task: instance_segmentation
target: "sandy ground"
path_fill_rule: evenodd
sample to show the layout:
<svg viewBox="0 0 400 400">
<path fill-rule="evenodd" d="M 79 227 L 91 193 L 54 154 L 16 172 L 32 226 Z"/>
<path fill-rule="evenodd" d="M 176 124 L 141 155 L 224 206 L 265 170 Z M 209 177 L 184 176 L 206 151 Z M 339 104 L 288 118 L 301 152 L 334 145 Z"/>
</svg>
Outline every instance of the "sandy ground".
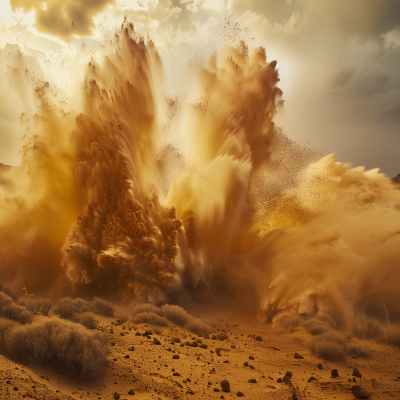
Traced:
<svg viewBox="0 0 400 400">
<path fill-rule="evenodd" d="M 201 317 L 217 325 L 219 330 L 214 333 L 224 340 L 199 337 L 179 327 L 153 327 L 148 324 L 118 323 L 116 318 L 99 318 L 112 344 L 104 375 L 101 380 L 89 383 L 72 380 L 50 367 L 46 368 L 16 363 L 0 355 L 0 399 L 17 399 L 24 398 L 58 400 L 77 399 L 114 399 L 117 392 L 121 399 L 230 399 L 235 398 L 283 400 L 292 399 L 355 399 L 350 388 L 357 383 L 370 393 L 370 399 L 400 399 L 400 350 L 392 346 L 357 340 L 373 349 L 373 357 L 367 360 L 348 356 L 344 362 L 327 362 L 314 357 L 306 346 L 312 336 L 301 327 L 291 334 L 257 321 L 253 312 L 201 313 Z M 230 382 L 230 392 L 223 392 L 220 383 L 223 379 Z M 362 376 L 353 383 L 352 371 L 357 366 Z M 284 377 L 287 371 L 293 373 L 291 378 L 281 383 L 277 380 Z M 331 372 L 334 368 L 338 370 L 339 378 L 331 378 Z M 186 346 L 186 342 L 196 342 L 198 347 Z M 305 359 L 293 358 L 296 352 Z M 143 336 L 144 331 L 151 331 L 151 335 Z M 320 363 L 324 366 L 322 370 L 316 367 Z M 317 378 L 309 383 L 309 377 Z M 263 341 L 255 340 L 260 335 Z"/>
</svg>

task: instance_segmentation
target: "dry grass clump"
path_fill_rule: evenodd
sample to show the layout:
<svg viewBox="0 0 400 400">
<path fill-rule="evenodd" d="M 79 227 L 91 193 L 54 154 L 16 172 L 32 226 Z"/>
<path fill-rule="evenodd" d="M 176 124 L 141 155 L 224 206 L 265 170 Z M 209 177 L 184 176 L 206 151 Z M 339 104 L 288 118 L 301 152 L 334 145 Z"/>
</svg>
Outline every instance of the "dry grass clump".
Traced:
<svg viewBox="0 0 400 400">
<path fill-rule="evenodd" d="M 303 322 L 303 326 L 307 331 L 313 335 L 319 335 L 324 333 L 333 331 L 331 325 L 325 322 L 315 318 L 311 318 L 313 319 L 306 320 Z"/>
<path fill-rule="evenodd" d="M 152 325 L 164 326 L 168 326 L 168 322 L 166 318 L 152 312 L 142 312 L 137 314 L 136 314 L 134 318 L 135 322 L 139 323 L 142 322 L 146 322 Z"/>
<path fill-rule="evenodd" d="M 191 317 L 182 307 L 175 305 L 166 304 L 161 307 L 162 315 L 166 317 L 169 320 L 176 325 L 183 327 L 185 326 L 187 322 L 191 319 Z"/>
<path fill-rule="evenodd" d="M 398 326 L 390 326 L 385 329 L 384 341 L 389 344 L 395 345 L 400 347 L 400 327 Z"/>
<path fill-rule="evenodd" d="M 0 317 L 0 352 L 4 354 L 5 350 L 6 343 L 6 339 L 11 331 L 19 325 L 17 322 L 7 319 Z"/>
<path fill-rule="evenodd" d="M 314 337 L 309 343 L 309 347 L 313 354 L 317 355 L 317 356 L 326 360 L 335 361 L 343 360 L 346 354 L 348 339 L 345 335 L 337 332 L 325 332 Z"/>
<path fill-rule="evenodd" d="M 13 299 L 14 302 L 17 302 L 18 298 L 18 296 L 14 293 L 7 287 L 1 284 L 0 285 L 0 292 L 2 292 L 4 293 Z"/>
<path fill-rule="evenodd" d="M 101 298 L 96 297 L 92 300 L 91 305 L 91 311 L 97 314 L 98 314 L 111 317 L 114 315 L 115 309 L 111 302 L 108 301 Z"/>
<path fill-rule="evenodd" d="M 301 325 L 302 319 L 298 314 L 294 313 L 289 313 L 291 314 L 282 314 L 275 317 L 273 321 L 274 325 L 283 327 L 285 330 L 289 332 L 293 332 L 295 329 Z"/>
<path fill-rule="evenodd" d="M 32 315 L 25 307 L 15 304 L 12 298 L 3 292 L 0 292 L 0 317 L 9 319 L 23 323 L 28 323 L 32 322 Z"/>
<path fill-rule="evenodd" d="M 353 355 L 362 358 L 370 358 L 372 357 L 372 353 L 371 349 L 366 346 L 361 345 L 356 343 L 349 343 L 347 347 L 347 354 L 349 355 Z"/>
<path fill-rule="evenodd" d="M 86 312 L 90 310 L 90 304 L 89 302 L 79 298 L 75 299 L 71 299 L 70 297 L 64 297 L 57 302 L 52 308 L 52 314 L 58 315 L 64 319 L 71 319 L 75 313 L 81 313 Z"/>
<path fill-rule="evenodd" d="M 215 330 L 213 328 L 201 320 L 196 318 L 191 318 L 187 323 L 185 326 L 186 329 L 198 335 L 202 335 L 211 333 Z"/>
<path fill-rule="evenodd" d="M 109 350 L 104 334 L 96 331 L 89 331 L 82 326 L 69 321 L 57 319 L 47 319 L 34 322 L 29 325 L 7 325 L 4 320 L 0 320 L 0 328 L 4 323 L 4 347 L 6 356 L 19 361 L 34 361 L 46 365 L 51 365 L 75 376 L 85 379 L 91 379 L 99 377 L 102 373 Z"/>
</svg>

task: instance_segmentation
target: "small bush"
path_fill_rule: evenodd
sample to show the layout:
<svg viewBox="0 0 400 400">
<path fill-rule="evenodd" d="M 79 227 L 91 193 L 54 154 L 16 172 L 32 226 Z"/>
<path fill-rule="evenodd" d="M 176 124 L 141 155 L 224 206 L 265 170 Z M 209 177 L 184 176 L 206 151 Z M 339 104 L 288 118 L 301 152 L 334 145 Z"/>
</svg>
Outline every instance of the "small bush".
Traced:
<svg viewBox="0 0 400 400">
<path fill-rule="evenodd" d="M 389 344 L 395 345 L 400 347 L 400 328 L 397 326 L 390 326 L 385 329 L 384 335 L 382 335 L 381 340 L 382 341 Z"/>
<path fill-rule="evenodd" d="M 45 300 L 43 300 L 41 306 L 40 311 L 41 311 L 43 315 L 48 316 L 49 314 L 49 312 L 52 306 L 52 304 L 51 300 L 47 299 Z"/>
<path fill-rule="evenodd" d="M 183 308 L 176 305 L 172 305 L 166 304 L 161 307 L 161 310 L 164 316 L 173 323 L 177 325 L 182 327 L 186 325 L 186 324 L 191 318 L 191 317 Z"/>
<path fill-rule="evenodd" d="M 152 312 L 142 312 L 137 314 L 136 314 L 134 318 L 135 322 L 139 323 L 142 322 L 146 322 L 152 325 L 164 326 L 168 326 L 168 322 L 166 318 Z"/>
<path fill-rule="evenodd" d="M 356 343 L 350 343 L 347 347 L 347 353 L 348 355 L 352 355 L 363 358 L 371 358 L 372 354 L 371 349 L 366 346 L 360 345 Z"/>
<path fill-rule="evenodd" d="M 6 339 L 9 335 L 12 330 L 19 326 L 20 325 L 16 322 L 8 319 L 2 318 L 0 316 L 0 352 L 4 353 L 5 351 L 5 347 Z"/>
<path fill-rule="evenodd" d="M 73 318 L 73 321 L 78 323 L 85 327 L 86 328 L 92 330 L 97 329 L 99 325 L 99 321 L 95 319 L 95 315 L 88 313 L 84 313 L 86 314 L 80 314 Z"/>
<path fill-rule="evenodd" d="M 211 333 L 215 330 L 213 328 L 201 320 L 199 319 L 194 318 L 190 318 L 188 322 L 186 323 L 185 328 L 190 331 L 198 335 L 202 335 Z"/>
<path fill-rule="evenodd" d="M 82 299 L 76 298 L 78 299 L 72 299 L 69 297 L 65 297 L 58 301 L 52 308 L 52 313 L 59 316 L 64 319 L 71 319 L 75 313 L 81 313 L 89 311 L 90 307 L 90 303 Z"/>
<path fill-rule="evenodd" d="M 325 332 L 313 338 L 309 343 L 309 347 L 313 354 L 317 355 L 317 356 L 326 360 L 335 361 L 344 360 L 346 353 L 346 349 L 348 338 L 344 335 L 337 332 Z"/>
<path fill-rule="evenodd" d="M 32 315 L 25 307 L 15 304 L 12 298 L 6 294 L 0 291 L 0 317 L 9 319 L 23 323 L 28 323 L 32 321 Z"/>
<path fill-rule="evenodd" d="M 291 314 L 282 314 L 275 317 L 273 321 L 274 325 L 283 327 L 286 331 L 291 332 L 292 332 L 301 324 L 302 320 L 300 316 L 298 314 L 294 313 L 289 313 Z"/>
<path fill-rule="evenodd" d="M 113 305 L 109 302 L 103 299 L 96 297 L 95 297 L 91 303 L 91 311 L 97 314 L 98 314 L 111 317 L 114 315 L 115 309 Z"/>
<path fill-rule="evenodd" d="M 82 326 L 69 321 L 57 319 L 45 319 L 47 320 L 36 321 L 30 325 L 20 325 L 9 327 L 5 336 L 5 351 L 7 356 L 20 362 L 33 361 L 38 362 L 44 365 L 50 365 L 62 369 L 66 372 L 85 379 L 97 378 L 101 375 L 108 353 L 108 347 L 104 333 L 89 331 Z"/>
<path fill-rule="evenodd" d="M 163 315 L 163 314 L 162 310 L 158 307 L 152 304 L 148 303 L 144 303 L 135 306 L 132 311 L 133 315 L 146 312 L 149 313 L 154 313 L 159 315 Z"/>
<path fill-rule="evenodd" d="M 385 335 L 385 328 L 378 322 L 374 320 L 365 320 L 367 321 L 360 322 L 353 327 L 353 332 L 355 336 L 362 339 L 366 339 L 371 340 L 371 339 L 382 340 Z"/>
<path fill-rule="evenodd" d="M 314 318 L 310 319 L 303 322 L 303 325 L 306 330 L 313 335 L 319 335 L 328 332 L 332 331 L 332 327 L 327 323 Z"/>
<path fill-rule="evenodd" d="M 320 314 L 319 314 L 315 317 L 317 320 L 327 324 L 328 325 L 334 329 L 338 328 L 337 327 L 337 325 L 334 319 L 330 316 L 326 314 L 322 313 Z"/>
</svg>

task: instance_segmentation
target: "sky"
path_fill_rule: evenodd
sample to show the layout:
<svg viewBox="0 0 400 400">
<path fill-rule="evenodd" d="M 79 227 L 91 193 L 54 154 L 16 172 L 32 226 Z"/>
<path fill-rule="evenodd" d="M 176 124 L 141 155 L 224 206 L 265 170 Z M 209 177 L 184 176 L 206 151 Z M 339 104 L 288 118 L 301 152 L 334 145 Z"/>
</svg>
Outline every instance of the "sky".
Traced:
<svg viewBox="0 0 400 400">
<path fill-rule="evenodd" d="M 18 165 L 20 161 L 19 150 L 21 143 L 20 117 L 24 109 L 22 101 L 9 81 L 10 68 L 6 63 L 10 45 L 18 45 L 22 52 L 40 57 L 47 68 L 48 79 L 61 86 L 71 84 L 72 79 L 60 65 L 74 55 L 97 48 L 103 38 L 109 36 L 126 16 L 143 36 L 149 35 L 158 48 L 164 64 L 166 79 L 166 90 L 170 96 L 175 96 L 185 90 L 190 65 L 205 63 L 213 51 L 231 42 L 235 35 L 245 40 L 250 48 L 262 46 L 266 49 L 268 61 L 278 60 L 284 104 L 276 117 L 276 123 L 289 137 L 306 146 L 318 148 L 325 154 L 335 153 L 338 160 L 381 170 L 391 178 L 400 172 L 400 1 L 396 0 L 353 0 L 349 1 L 323 0 L 68 0 L 0 0 L 0 163 Z"/>
</svg>

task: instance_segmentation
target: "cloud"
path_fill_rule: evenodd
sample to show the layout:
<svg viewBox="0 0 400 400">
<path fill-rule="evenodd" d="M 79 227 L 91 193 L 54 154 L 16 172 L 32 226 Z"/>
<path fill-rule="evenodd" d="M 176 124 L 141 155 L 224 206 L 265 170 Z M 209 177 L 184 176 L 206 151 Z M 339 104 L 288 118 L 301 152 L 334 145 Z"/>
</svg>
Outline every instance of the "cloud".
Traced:
<svg viewBox="0 0 400 400">
<path fill-rule="evenodd" d="M 115 0 L 56 0 L 49 1 L 41 0 L 36 1 L 24 0 L 10 0 L 11 8 L 15 12 L 21 8 L 24 12 L 35 11 L 35 26 L 39 32 L 56 36 L 65 40 L 69 38 L 73 35 L 85 36 L 86 35 L 91 35 L 95 26 L 94 17 L 105 9 L 109 5 L 113 4 Z"/>
</svg>

